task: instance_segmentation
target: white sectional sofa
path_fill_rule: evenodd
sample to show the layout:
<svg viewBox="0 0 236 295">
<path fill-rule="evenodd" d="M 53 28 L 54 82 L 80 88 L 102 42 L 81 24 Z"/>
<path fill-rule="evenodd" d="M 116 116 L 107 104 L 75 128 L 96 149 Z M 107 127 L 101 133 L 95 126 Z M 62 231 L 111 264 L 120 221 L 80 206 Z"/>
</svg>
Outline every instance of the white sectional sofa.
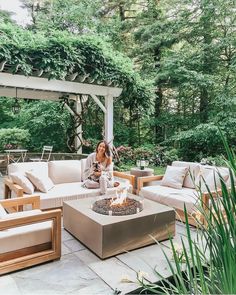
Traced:
<svg viewBox="0 0 236 295">
<path fill-rule="evenodd" d="M 4 182 L 5 186 L 5 199 L 12 197 L 19 197 L 32 195 L 36 195 L 40 196 L 40 209 L 46 209 L 62 207 L 64 201 L 96 196 L 100 195 L 100 189 L 88 189 L 83 187 L 83 174 L 86 158 L 81 160 L 68 160 L 44 162 L 35 162 L 13 163 L 8 166 L 8 177 L 6 177 Z M 52 180 L 53 186 L 49 191 L 43 192 L 36 189 L 32 194 L 26 193 L 21 185 L 14 183 L 11 176 L 17 173 L 24 175 L 28 171 L 35 171 L 38 175 L 47 176 Z M 115 180 L 120 181 L 120 187 L 128 187 L 131 192 L 134 181 L 134 177 L 123 173 L 114 171 Z M 113 194 L 116 188 L 108 188 L 108 194 Z"/>
<path fill-rule="evenodd" d="M 184 207 L 185 205 L 189 218 L 189 222 L 194 225 L 196 225 L 196 214 L 204 224 L 203 216 L 199 216 L 198 206 L 201 202 L 206 210 L 208 210 L 210 206 L 210 199 L 209 192 L 206 186 L 206 184 L 214 197 L 220 192 L 221 186 L 219 173 L 229 188 L 230 186 L 229 172 L 228 168 L 220 167 L 215 167 L 207 165 L 201 165 L 197 163 L 176 161 L 172 163 L 172 167 L 182 167 L 187 169 L 183 179 L 181 187 L 176 187 L 174 180 L 175 176 L 173 170 L 170 174 L 170 171 L 164 175 L 159 175 L 147 177 L 140 177 L 138 181 L 138 193 L 143 197 L 160 203 L 166 205 L 175 209 L 177 218 L 184 221 Z M 156 183 L 146 186 L 145 185 L 151 181 Z M 166 177 L 164 182 L 164 176 Z"/>
</svg>

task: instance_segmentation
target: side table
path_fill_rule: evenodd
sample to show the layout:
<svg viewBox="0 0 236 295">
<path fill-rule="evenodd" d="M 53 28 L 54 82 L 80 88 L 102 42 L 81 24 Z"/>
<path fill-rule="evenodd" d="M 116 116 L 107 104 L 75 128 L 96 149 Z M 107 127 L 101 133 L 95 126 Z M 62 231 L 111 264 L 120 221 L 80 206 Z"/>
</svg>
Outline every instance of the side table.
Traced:
<svg viewBox="0 0 236 295">
<path fill-rule="evenodd" d="M 132 168 L 131 167 L 130 174 L 135 176 L 135 180 L 134 191 L 136 194 L 137 186 L 137 181 L 139 177 L 150 176 L 152 176 L 154 172 L 154 169 L 148 168 L 144 168 L 146 169 L 142 170 L 136 167 Z"/>
</svg>

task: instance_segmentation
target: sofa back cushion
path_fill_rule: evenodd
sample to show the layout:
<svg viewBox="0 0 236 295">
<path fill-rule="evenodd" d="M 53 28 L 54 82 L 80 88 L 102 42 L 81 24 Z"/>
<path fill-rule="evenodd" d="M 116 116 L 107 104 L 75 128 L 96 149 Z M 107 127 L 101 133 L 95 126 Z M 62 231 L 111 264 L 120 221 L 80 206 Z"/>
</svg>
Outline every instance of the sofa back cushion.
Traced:
<svg viewBox="0 0 236 295">
<path fill-rule="evenodd" d="M 163 186 L 166 186 L 178 189 L 180 189 L 182 188 L 184 179 L 187 172 L 187 167 L 183 167 L 167 166 L 164 176 L 161 182 L 162 187 Z"/>
<path fill-rule="evenodd" d="M 68 183 L 77 182 L 81 182 L 81 161 L 79 160 L 64 160 L 60 161 L 50 161 L 48 165 L 49 165 L 49 176 L 53 182 L 55 184 Z"/>
<path fill-rule="evenodd" d="M 198 181 L 200 170 L 201 165 L 198 163 L 190 162 L 178 161 L 174 161 L 172 164 L 172 166 L 179 167 L 185 167 L 187 168 L 187 172 L 185 178 L 184 177 L 183 187 L 190 188 L 196 188 Z"/>
<path fill-rule="evenodd" d="M 223 181 L 227 184 L 229 177 L 229 169 L 224 167 L 218 167 L 210 166 L 206 165 L 206 166 L 201 165 L 200 171 L 199 182 L 199 187 L 202 192 L 208 192 L 207 187 L 210 191 L 214 191 L 221 188 L 221 184 L 220 177 L 222 177 Z"/>
<path fill-rule="evenodd" d="M 48 162 L 24 162 L 22 163 L 13 163 L 8 165 L 8 175 L 10 175 L 12 173 L 19 172 L 23 174 L 27 171 L 33 170 L 38 172 L 44 175 L 47 175 L 48 177 Z"/>
</svg>

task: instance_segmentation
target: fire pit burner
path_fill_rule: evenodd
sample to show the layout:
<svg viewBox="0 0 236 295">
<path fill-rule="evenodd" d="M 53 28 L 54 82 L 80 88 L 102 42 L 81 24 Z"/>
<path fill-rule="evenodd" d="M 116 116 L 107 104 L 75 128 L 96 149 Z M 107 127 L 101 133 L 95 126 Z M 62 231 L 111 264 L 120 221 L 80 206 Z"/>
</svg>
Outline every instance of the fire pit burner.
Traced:
<svg viewBox="0 0 236 295">
<path fill-rule="evenodd" d="M 111 202 L 115 200 L 115 199 L 110 198 L 106 198 L 98 200 L 93 203 L 92 210 L 96 212 L 97 213 L 105 215 L 112 215 L 116 216 L 129 215 L 135 214 L 143 210 L 143 204 L 139 201 L 136 200 L 132 198 L 127 197 L 123 203 L 121 204 L 111 205 Z"/>
</svg>

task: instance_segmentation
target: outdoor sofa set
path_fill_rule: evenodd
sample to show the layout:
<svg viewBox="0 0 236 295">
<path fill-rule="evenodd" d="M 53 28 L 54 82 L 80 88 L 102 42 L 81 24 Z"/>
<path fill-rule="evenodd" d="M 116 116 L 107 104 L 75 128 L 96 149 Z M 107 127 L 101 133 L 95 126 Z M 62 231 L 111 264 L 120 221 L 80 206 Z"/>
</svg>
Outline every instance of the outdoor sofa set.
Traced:
<svg viewBox="0 0 236 295">
<path fill-rule="evenodd" d="M 211 199 L 210 195 L 215 198 L 221 194 L 221 179 L 225 182 L 228 188 L 230 188 L 230 184 L 229 169 L 224 167 L 219 167 L 207 165 L 202 165 L 198 163 L 179 161 L 174 161 L 171 166 L 168 166 L 166 170 L 165 175 L 161 175 L 142 177 L 138 179 L 138 193 L 143 197 L 174 208 L 176 212 L 176 219 L 183 221 L 185 221 L 184 207 L 186 208 L 189 223 L 196 226 L 200 222 L 206 224 L 203 214 L 201 214 L 201 210 L 198 210 L 199 206 L 206 212 L 211 208 Z M 156 184 L 146 186 L 144 185 L 154 181 Z"/>
<path fill-rule="evenodd" d="M 78 160 L 20 163 L 13 163 L 8 166 L 8 177 L 5 178 L 5 200 L 0 200 L 0 274 L 5 273 L 50 260 L 59 259 L 61 255 L 61 209 L 54 209 L 62 206 L 64 201 L 75 200 L 80 198 L 95 197 L 100 194 L 100 189 L 88 189 L 83 187 L 83 171 L 86 159 Z M 213 192 L 220 187 L 218 171 L 226 182 L 230 176 L 227 168 L 222 168 L 218 169 L 210 166 L 203 166 L 197 163 L 179 162 L 173 162 L 172 166 L 168 166 L 164 176 L 159 176 L 141 177 L 138 181 L 138 188 L 139 194 L 145 198 L 155 201 L 176 209 L 176 218 L 184 220 L 183 215 L 184 203 L 188 212 L 190 219 L 190 223 L 195 224 L 194 219 L 197 213 L 196 208 L 196 204 L 200 201 L 204 202 L 206 210 L 209 208 L 210 198 L 202 179 L 204 178 L 206 183 Z M 134 184 L 134 176 L 119 172 L 114 172 L 115 176 L 122 186 L 131 189 Z M 148 186 L 144 186 L 146 183 L 154 180 L 158 182 L 154 185 Z M 115 188 L 109 188 L 107 194 L 114 194 Z M 198 188 L 200 181 L 203 193 L 199 194 Z M 32 181 L 37 188 L 35 191 L 31 181 Z M 27 211 L 21 211 L 27 207 Z M 31 204 L 30 208 L 27 206 Z"/>
<path fill-rule="evenodd" d="M 64 201 L 74 200 L 89 197 L 95 197 L 100 195 L 100 189 L 88 189 L 83 186 L 83 171 L 86 159 L 80 160 L 55 161 L 45 162 L 35 162 L 13 163 L 8 166 L 8 176 L 4 180 L 5 191 L 4 194 L 5 200 L 0 200 L 0 274 L 3 274 L 47 261 L 52 260 L 59 259 L 61 255 L 61 210 L 56 208 L 61 208 Z M 131 189 L 134 182 L 134 176 L 118 172 L 114 172 L 115 179 L 120 182 L 120 186 Z M 114 194 L 115 188 L 108 188 L 108 194 Z"/>
</svg>

